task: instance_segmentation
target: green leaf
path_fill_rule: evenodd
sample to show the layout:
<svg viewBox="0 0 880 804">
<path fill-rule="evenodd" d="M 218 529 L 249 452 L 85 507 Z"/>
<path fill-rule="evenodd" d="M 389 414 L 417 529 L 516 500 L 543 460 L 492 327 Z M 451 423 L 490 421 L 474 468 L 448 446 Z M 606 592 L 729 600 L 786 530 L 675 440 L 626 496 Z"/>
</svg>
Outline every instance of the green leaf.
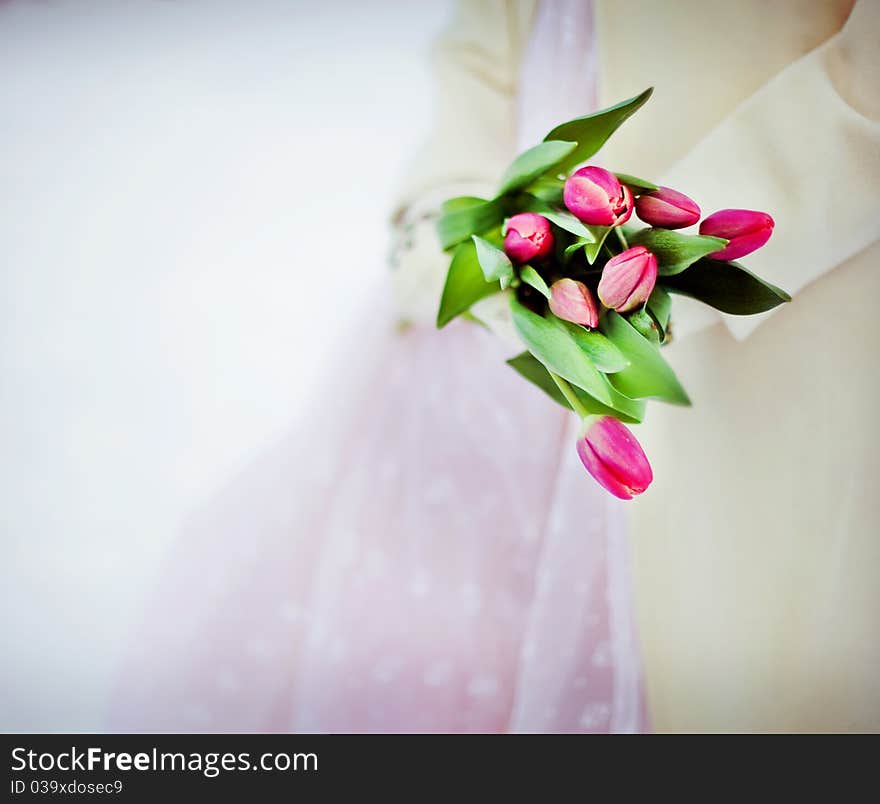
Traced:
<svg viewBox="0 0 880 804">
<path fill-rule="evenodd" d="M 585 252 L 590 265 L 594 264 L 605 241 L 612 228 L 613 227 L 595 226 L 588 226 L 594 238 L 594 242 L 590 243 L 585 246 Z"/>
<path fill-rule="evenodd" d="M 608 108 L 564 123 L 556 127 L 545 137 L 545 141 L 561 140 L 577 142 L 577 147 L 558 165 L 558 170 L 565 172 L 571 168 L 587 160 L 597 152 L 618 127 L 646 102 L 653 92 L 653 88 L 649 88 L 639 95 Z"/>
<path fill-rule="evenodd" d="M 461 197 L 447 202 L 455 207 L 441 216 L 436 225 L 442 248 L 446 250 L 467 240 L 474 234 L 481 234 L 501 223 L 504 217 L 504 210 L 503 205 L 499 200 L 489 201 L 483 201 L 479 199 L 467 199 L 478 203 L 465 203 Z"/>
<path fill-rule="evenodd" d="M 514 325 L 528 350 L 550 370 L 582 389 L 605 404 L 611 404 L 612 399 L 603 376 L 587 356 L 564 330 L 560 329 L 556 325 L 525 307 L 514 298 L 510 300 Z"/>
<path fill-rule="evenodd" d="M 532 266 L 524 265 L 520 271 L 520 277 L 523 282 L 538 291 L 548 299 L 550 298 L 550 291 L 545 281 Z"/>
<path fill-rule="evenodd" d="M 544 176 L 526 188 L 526 192 L 542 200 L 551 205 L 562 206 L 563 202 L 564 181 L 560 179 Z"/>
<path fill-rule="evenodd" d="M 688 235 L 675 231 L 657 228 L 649 228 L 637 232 L 633 238 L 629 241 L 630 245 L 643 245 L 657 257 L 658 265 L 659 276 L 671 276 L 679 273 L 698 260 L 724 247 L 728 241 L 721 238 L 699 235 Z"/>
<path fill-rule="evenodd" d="M 639 195 L 645 192 L 653 191 L 660 188 L 651 182 L 628 174 L 620 173 L 615 174 L 621 183 L 627 185 L 634 195 Z"/>
<path fill-rule="evenodd" d="M 584 238 L 578 238 L 567 247 L 566 247 L 563 253 L 563 262 L 567 264 L 572 258 L 578 250 L 582 249 L 592 241 L 590 241 Z"/>
<path fill-rule="evenodd" d="M 441 211 L 443 214 L 483 204 L 490 203 L 487 199 L 469 196 L 461 196 L 448 199 L 441 204 Z"/>
<path fill-rule="evenodd" d="M 660 334 L 661 341 L 665 340 L 671 312 L 671 297 L 661 285 L 656 285 L 646 304 L 646 310 L 654 320 L 658 327 Z"/>
<path fill-rule="evenodd" d="M 661 355 L 658 347 L 647 340 L 622 317 L 613 311 L 609 311 L 600 322 L 600 327 L 604 333 L 621 351 L 630 361 L 629 367 L 611 376 L 610 381 L 615 388 L 627 396 L 633 398 L 653 397 L 676 404 L 689 405 L 690 401 L 672 370 Z"/>
<path fill-rule="evenodd" d="M 634 399 L 620 392 L 606 376 L 605 380 L 612 398 L 612 406 L 605 410 L 596 410 L 589 408 L 592 413 L 607 413 L 627 422 L 638 423 L 642 421 L 644 417 L 646 404 L 643 399 Z M 602 403 L 594 402 L 597 406 Z"/>
<path fill-rule="evenodd" d="M 567 211 L 556 209 L 541 199 L 525 194 L 517 200 L 522 211 L 534 212 L 542 215 L 559 227 L 589 242 L 594 242 L 594 236 L 590 230 L 573 215 Z"/>
<path fill-rule="evenodd" d="M 442 328 L 456 317 L 467 311 L 476 301 L 500 291 L 500 284 L 486 282 L 476 255 L 476 248 L 473 242 L 469 240 L 455 250 L 447 276 L 437 316 L 437 327 Z"/>
<path fill-rule="evenodd" d="M 516 191 L 528 185 L 547 172 L 572 152 L 577 146 L 576 142 L 550 141 L 545 141 L 529 149 L 518 156 L 504 173 L 498 192 L 499 196 Z"/>
<path fill-rule="evenodd" d="M 537 386 L 559 404 L 571 410 L 571 407 L 543 364 L 528 352 L 524 352 L 519 355 L 506 361 L 512 367 L 523 377 Z"/>
<path fill-rule="evenodd" d="M 764 312 L 791 300 L 790 295 L 783 290 L 763 280 L 736 262 L 722 262 L 704 258 L 676 276 L 664 278 L 663 285 L 668 291 L 692 297 L 723 312 L 736 315 L 749 315 Z"/>
<path fill-rule="evenodd" d="M 606 337 L 602 333 L 595 331 L 589 331 L 582 327 L 573 323 L 564 321 L 554 316 L 551 319 L 556 325 L 565 329 L 573 340 L 584 352 L 601 372 L 608 373 L 613 373 L 621 371 L 630 365 L 629 361 L 619 349 Z"/>
<path fill-rule="evenodd" d="M 593 242 L 593 236 L 589 229 L 576 218 L 575 216 L 568 212 L 549 208 L 544 210 L 540 213 L 558 227 L 589 242 Z"/>
<path fill-rule="evenodd" d="M 505 252 L 475 234 L 472 238 L 475 245 L 477 259 L 486 281 L 491 282 L 501 280 L 504 286 L 514 277 L 513 265 Z"/>
<path fill-rule="evenodd" d="M 617 406 L 611 407 L 604 405 L 573 385 L 573 390 L 585 408 L 591 413 L 599 415 L 611 415 L 625 422 L 632 423 L 640 423 L 644 417 L 645 403 L 639 400 L 629 400 L 609 385 L 609 390 Z M 525 379 L 537 386 L 559 404 L 571 411 L 571 407 L 543 364 L 527 351 L 506 362 L 512 367 Z"/>
</svg>

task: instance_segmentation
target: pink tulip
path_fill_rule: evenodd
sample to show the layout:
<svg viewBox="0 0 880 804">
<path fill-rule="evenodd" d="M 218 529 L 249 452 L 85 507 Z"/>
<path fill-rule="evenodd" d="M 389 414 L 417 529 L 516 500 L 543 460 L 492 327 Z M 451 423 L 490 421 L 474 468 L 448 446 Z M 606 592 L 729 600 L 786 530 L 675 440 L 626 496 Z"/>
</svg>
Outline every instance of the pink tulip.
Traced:
<svg viewBox="0 0 880 804">
<path fill-rule="evenodd" d="M 554 240 L 549 221 L 542 216 L 534 213 L 521 213 L 510 218 L 507 223 L 507 232 L 504 243 L 504 249 L 507 255 L 513 262 L 521 264 L 547 256 L 553 248 Z"/>
<path fill-rule="evenodd" d="M 660 187 L 658 190 L 642 194 L 635 202 L 636 213 L 641 220 L 654 227 L 660 227 L 668 229 L 677 229 L 696 224 L 699 220 L 701 212 L 699 207 L 692 199 L 677 191 L 667 187 Z"/>
<path fill-rule="evenodd" d="M 658 267 L 655 255 L 642 246 L 634 246 L 607 261 L 598 286 L 598 295 L 603 305 L 618 312 L 627 312 L 637 308 L 645 303 L 653 290 L 657 279 Z"/>
<path fill-rule="evenodd" d="M 595 329 L 598 325 L 598 309 L 592 293 L 584 283 L 568 278 L 563 278 L 553 283 L 550 288 L 551 297 L 549 303 L 550 311 L 558 318 Z"/>
<path fill-rule="evenodd" d="M 622 499 L 629 499 L 645 491 L 653 479 L 652 469 L 640 444 L 627 427 L 614 417 L 602 416 L 595 418 L 577 444 L 577 452 L 583 464 L 598 483 L 615 496 Z"/>
<path fill-rule="evenodd" d="M 774 225 L 774 219 L 765 212 L 737 209 L 723 209 L 709 216 L 700 225 L 699 230 L 700 234 L 723 238 L 729 241 L 724 248 L 709 255 L 715 259 L 725 261 L 737 259 L 756 250 L 765 244 L 771 236 Z"/>
<path fill-rule="evenodd" d="M 568 210 L 584 223 L 591 225 L 614 226 L 624 223 L 630 218 L 633 210 L 633 197 L 629 188 L 621 184 L 615 175 L 599 167 L 588 166 L 578 170 L 567 179 L 564 187 L 563 200 Z"/>
</svg>

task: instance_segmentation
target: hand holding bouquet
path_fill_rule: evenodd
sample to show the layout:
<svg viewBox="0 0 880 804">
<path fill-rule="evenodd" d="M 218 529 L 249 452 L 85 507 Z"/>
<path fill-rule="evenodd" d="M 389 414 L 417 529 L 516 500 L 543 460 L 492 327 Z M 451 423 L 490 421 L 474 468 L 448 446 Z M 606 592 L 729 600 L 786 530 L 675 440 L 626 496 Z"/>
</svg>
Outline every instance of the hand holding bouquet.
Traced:
<svg viewBox="0 0 880 804">
<path fill-rule="evenodd" d="M 541 143 L 518 156 L 504 173 L 495 199 L 460 197 L 447 200 L 437 227 L 442 246 L 453 254 L 436 321 L 440 328 L 492 294 L 507 295 L 513 323 L 526 351 L 508 362 L 519 374 L 581 417 L 583 423 L 576 450 L 591 475 L 613 495 L 627 500 L 644 491 L 653 479 L 650 465 L 638 442 L 624 423 L 642 422 L 647 398 L 689 406 L 689 398 L 659 350 L 671 338 L 671 294 L 685 294 L 728 314 L 748 315 L 765 311 L 791 299 L 786 293 L 755 276 L 735 260 L 761 247 L 771 237 L 774 221 L 767 213 L 734 209 L 720 210 L 702 220 L 698 234 L 684 234 L 679 230 L 699 223 L 702 211 L 692 199 L 677 190 L 594 165 L 576 168 L 595 154 L 618 127 L 649 99 L 652 90 L 605 110 L 556 126 Z M 632 225 L 636 217 L 649 226 L 640 229 Z"/>
</svg>

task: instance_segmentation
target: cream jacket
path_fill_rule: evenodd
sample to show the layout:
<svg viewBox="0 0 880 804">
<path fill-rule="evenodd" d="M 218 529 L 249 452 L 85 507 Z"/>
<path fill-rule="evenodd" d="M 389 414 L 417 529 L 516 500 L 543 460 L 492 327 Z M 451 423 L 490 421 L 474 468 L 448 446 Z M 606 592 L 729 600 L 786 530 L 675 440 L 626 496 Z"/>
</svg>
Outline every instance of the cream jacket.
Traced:
<svg viewBox="0 0 880 804">
<path fill-rule="evenodd" d="M 743 260 L 755 272 L 794 294 L 793 302 L 755 319 L 723 318 L 676 297 L 676 341 L 664 350 L 695 402 L 690 410 L 654 403 L 638 433 L 654 465 L 655 484 L 631 506 L 637 606 L 654 728 L 662 730 L 879 730 L 880 724 L 880 520 L 877 422 L 880 260 L 880 0 L 666 0 L 600 0 L 596 5 L 602 107 L 655 85 L 653 99 L 618 131 L 602 152 L 603 163 L 680 189 L 698 200 L 705 214 L 725 206 L 769 210 L 778 224 L 768 246 Z M 415 163 L 400 211 L 411 247 L 402 254 L 397 274 L 402 296 L 416 317 L 432 315 L 444 275 L 425 209 L 457 189 L 491 187 L 515 151 L 517 75 L 535 2 L 461 2 L 457 18 L 436 49 L 437 111 L 434 135 Z M 429 271 L 407 269 L 407 265 L 437 265 Z"/>
</svg>

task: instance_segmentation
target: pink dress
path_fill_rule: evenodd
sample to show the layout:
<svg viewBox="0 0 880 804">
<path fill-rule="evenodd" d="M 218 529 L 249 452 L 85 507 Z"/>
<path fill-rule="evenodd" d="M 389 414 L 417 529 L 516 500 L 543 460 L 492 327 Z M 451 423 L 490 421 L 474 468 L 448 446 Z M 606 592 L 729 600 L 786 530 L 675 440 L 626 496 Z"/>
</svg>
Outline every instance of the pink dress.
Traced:
<svg viewBox="0 0 880 804">
<path fill-rule="evenodd" d="M 420 327 L 393 333 L 391 309 L 372 330 L 374 361 L 327 392 L 308 421 L 327 425 L 298 432 L 242 475 L 191 521 L 173 552 L 123 668 L 111 712 L 110 729 L 131 731 L 456 732 L 638 732 L 646 727 L 638 647 L 632 619 L 625 504 L 604 493 L 581 467 L 574 448 L 576 421 L 506 367 L 498 340 L 480 327 L 459 321 L 442 332 Z M 591 20 L 587 3 L 542 2 L 526 62 L 535 76 L 554 69 L 553 59 L 578 57 L 589 77 Z M 543 105 L 546 130 L 555 121 L 585 112 L 584 79 L 542 101 L 538 82 L 522 87 L 522 101 Z M 354 398 L 361 416 L 355 420 L 343 402 Z M 525 145 L 541 138 L 523 127 Z"/>
</svg>

